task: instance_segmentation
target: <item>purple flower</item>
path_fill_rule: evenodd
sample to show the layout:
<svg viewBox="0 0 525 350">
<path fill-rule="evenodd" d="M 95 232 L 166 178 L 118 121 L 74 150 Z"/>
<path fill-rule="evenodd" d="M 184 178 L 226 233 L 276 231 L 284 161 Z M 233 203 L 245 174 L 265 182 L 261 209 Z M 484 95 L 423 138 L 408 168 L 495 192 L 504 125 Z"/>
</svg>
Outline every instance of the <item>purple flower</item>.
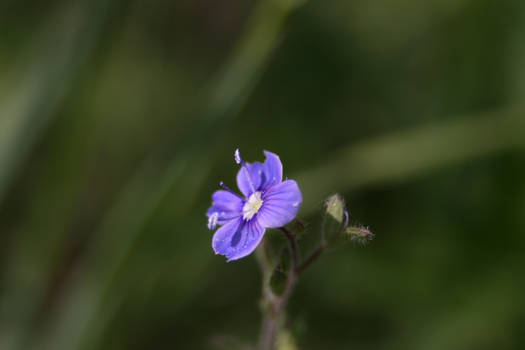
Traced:
<svg viewBox="0 0 525 350">
<path fill-rule="evenodd" d="M 237 175 L 237 185 L 244 197 L 234 192 L 221 182 L 221 186 L 225 189 L 214 192 L 212 196 L 212 206 L 207 210 L 208 227 L 211 231 L 218 225 L 222 225 L 213 235 L 212 246 L 216 254 L 225 255 L 229 261 L 240 259 L 252 253 L 263 238 L 266 228 L 277 228 L 285 225 L 294 219 L 302 202 L 302 195 L 297 183 L 293 180 L 282 181 L 282 164 L 279 157 L 272 152 L 264 151 L 266 158 L 265 162 L 246 163 L 242 159 L 238 148 L 235 152 L 235 161 L 242 166 Z"/>
</svg>

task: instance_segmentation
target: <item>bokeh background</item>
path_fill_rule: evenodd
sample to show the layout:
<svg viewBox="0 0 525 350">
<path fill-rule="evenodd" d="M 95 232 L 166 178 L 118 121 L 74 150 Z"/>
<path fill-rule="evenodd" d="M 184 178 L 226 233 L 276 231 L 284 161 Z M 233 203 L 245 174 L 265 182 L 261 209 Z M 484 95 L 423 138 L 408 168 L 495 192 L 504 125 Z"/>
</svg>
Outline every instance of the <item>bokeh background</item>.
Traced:
<svg viewBox="0 0 525 350">
<path fill-rule="evenodd" d="M 230 264 L 212 251 L 204 214 L 221 179 L 234 188 L 233 149 L 240 146 L 246 160 L 263 160 L 263 148 L 280 154 L 286 177 L 297 179 L 305 196 L 300 215 L 314 235 L 323 200 L 334 191 L 344 195 L 354 221 L 369 226 L 377 238 L 365 248 L 349 244 L 325 255 L 301 278 L 289 307 L 290 325 L 299 349 L 525 349 L 525 263 L 525 2 L 508 0 L 353 1 L 295 0 L 168 1 L 122 0 L 66 1 L 2 0 L 0 4 L 0 350 L 144 349 L 219 349 L 256 341 L 259 328 L 260 273 L 253 256 Z"/>
</svg>

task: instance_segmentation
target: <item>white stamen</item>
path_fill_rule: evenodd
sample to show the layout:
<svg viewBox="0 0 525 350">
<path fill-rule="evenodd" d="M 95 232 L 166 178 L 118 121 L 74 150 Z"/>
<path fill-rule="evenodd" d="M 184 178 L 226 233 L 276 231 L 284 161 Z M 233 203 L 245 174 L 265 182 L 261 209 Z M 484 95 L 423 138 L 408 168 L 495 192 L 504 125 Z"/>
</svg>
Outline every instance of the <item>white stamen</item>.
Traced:
<svg viewBox="0 0 525 350">
<path fill-rule="evenodd" d="M 218 218 L 219 214 L 218 212 L 214 212 L 208 219 L 208 223 L 207 225 L 208 229 L 213 230 L 217 225 Z"/>
<path fill-rule="evenodd" d="M 261 192 L 255 192 L 249 197 L 244 206 L 242 210 L 243 212 L 243 217 L 245 220 L 249 220 L 258 212 L 261 207 L 263 203 L 263 201 L 261 198 Z"/>
</svg>

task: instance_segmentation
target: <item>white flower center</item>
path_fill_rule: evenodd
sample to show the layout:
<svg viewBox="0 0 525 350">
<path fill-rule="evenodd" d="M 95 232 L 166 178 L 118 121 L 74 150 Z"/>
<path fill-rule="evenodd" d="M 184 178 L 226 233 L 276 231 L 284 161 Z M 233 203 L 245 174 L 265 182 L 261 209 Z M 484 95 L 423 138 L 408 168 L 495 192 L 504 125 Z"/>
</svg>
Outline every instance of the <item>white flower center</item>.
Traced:
<svg viewBox="0 0 525 350">
<path fill-rule="evenodd" d="M 263 203 L 263 201 L 261 198 L 261 192 L 256 192 L 251 195 L 250 196 L 246 202 L 242 210 L 243 212 L 243 217 L 245 220 L 249 220 L 258 212 L 261 207 Z"/>
</svg>

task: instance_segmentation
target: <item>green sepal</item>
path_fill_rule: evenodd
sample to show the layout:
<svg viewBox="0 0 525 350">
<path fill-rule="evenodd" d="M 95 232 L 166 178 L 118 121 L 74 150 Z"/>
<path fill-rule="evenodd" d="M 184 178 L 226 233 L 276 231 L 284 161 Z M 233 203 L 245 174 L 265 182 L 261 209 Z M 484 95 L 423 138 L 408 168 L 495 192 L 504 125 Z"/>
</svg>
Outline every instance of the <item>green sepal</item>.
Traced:
<svg viewBox="0 0 525 350">
<path fill-rule="evenodd" d="M 301 236 L 305 233 L 307 225 L 303 222 L 297 219 L 292 223 L 292 227 L 291 230 L 295 235 L 296 237 L 300 237 Z"/>
</svg>

